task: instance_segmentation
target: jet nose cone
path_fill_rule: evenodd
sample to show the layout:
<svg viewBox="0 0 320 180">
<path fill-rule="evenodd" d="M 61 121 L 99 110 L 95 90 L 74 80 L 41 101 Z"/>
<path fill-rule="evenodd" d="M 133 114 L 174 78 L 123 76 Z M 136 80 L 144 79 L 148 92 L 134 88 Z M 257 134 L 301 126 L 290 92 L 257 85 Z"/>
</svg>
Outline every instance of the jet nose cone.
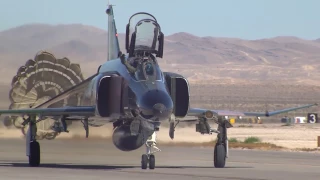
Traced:
<svg viewBox="0 0 320 180">
<path fill-rule="evenodd" d="M 144 117 L 150 119 L 148 118 L 154 117 L 158 119 L 159 120 L 163 120 L 168 119 L 173 109 L 173 103 L 169 94 L 163 91 L 155 90 L 151 90 L 147 92 L 139 99 L 139 100 L 137 104 L 139 105 L 139 110 L 140 108 L 141 113 Z"/>
</svg>

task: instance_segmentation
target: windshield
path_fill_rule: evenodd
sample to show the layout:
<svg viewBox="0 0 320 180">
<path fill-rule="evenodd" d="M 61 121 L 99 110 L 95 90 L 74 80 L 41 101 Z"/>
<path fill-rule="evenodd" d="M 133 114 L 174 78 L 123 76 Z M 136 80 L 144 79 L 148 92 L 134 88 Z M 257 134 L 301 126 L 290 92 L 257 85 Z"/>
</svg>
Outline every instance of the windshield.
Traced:
<svg viewBox="0 0 320 180">
<path fill-rule="evenodd" d="M 149 19 L 154 21 L 157 22 L 157 21 L 154 16 L 153 16 L 150 14 L 142 12 L 138 13 L 137 13 L 131 16 L 129 20 L 129 43 L 131 40 L 132 33 L 136 31 L 136 26 L 138 23 L 140 21 L 144 19 Z"/>
<path fill-rule="evenodd" d="M 144 61 L 146 62 L 139 63 L 136 68 L 136 70 L 134 74 L 132 74 L 134 79 L 137 81 L 150 81 L 161 80 L 161 72 L 159 66 L 155 63 L 151 61 Z"/>
<path fill-rule="evenodd" d="M 156 51 L 158 48 L 158 43 L 159 29 L 156 23 L 155 22 L 148 19 L 144 19 L 144 20 L 139 21 L 137 25 L 135 30 L 136 34 L 135 41 L 135 45 L 134 50 L 151 51 Z"/>
</svg>

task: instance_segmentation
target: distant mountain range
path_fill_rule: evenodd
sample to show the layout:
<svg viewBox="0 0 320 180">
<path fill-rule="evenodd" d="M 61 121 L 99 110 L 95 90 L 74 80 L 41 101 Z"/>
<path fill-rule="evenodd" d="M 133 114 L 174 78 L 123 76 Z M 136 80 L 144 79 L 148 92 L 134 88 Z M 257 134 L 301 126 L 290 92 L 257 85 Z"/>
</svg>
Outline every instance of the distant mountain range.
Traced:
<svg viewBox="0 0 320 180">
<path fill-rule="evenodd" d="M 277 37 L 268 39 L 252 40 L 247 40 L 232 38 L 200 37 L 191 34 L 180 32 L 165 37 L 164 54 L 164 58 L 159 61 L 163 69 L 180 73 L 188 77 L 190 81 L 194 82 L 237 83 L 237 82 L 246 83 L 257 81 L 269 82 L 276 81 L 298 83 L 303 83 L 319 85 L 320 75 L 318 68 L 320 67 L 320 39 L 314 40 L 306 40 L 295 37 Z M 15 28 L 0 32 L 0 72 L 3 76 L 0 78 L 1 82 L 10 82 L 17 69 L 36 54 L 39 50 L 46 50 L 51 52 L 59 58 L 67 57 L 73 62 L 80 63 L 83 71 L 87 77 L 96 72 L 96 68 L 106 60 L 107 54 L 107 31 L 95 27 L 78 24 L 59 25 L 35 24 L 27 24 Z M 124 52 L 124 34 L 119 34 L 120 43 L 122 51 Z"/>
</svg>

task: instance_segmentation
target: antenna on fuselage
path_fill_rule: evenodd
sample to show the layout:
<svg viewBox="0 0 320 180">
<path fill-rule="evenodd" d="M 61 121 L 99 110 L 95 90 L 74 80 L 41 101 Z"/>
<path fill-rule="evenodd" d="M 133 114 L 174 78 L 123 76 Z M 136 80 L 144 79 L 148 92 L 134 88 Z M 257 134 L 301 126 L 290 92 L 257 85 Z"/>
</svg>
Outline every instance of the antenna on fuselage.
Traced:
<svg viewBox="0 0 320 180">
<path fill-rule="evenodd" d="M 114 5 L 110 4 L 110 1 L 108 0 L 108 7 L 106 11 L 106 13 L 108 16 L 108 59 L 107 59 L 108 61 L 111 60 L 118 58 L 121 53 L 120 52 L 120 48 L 119 44 L 118 35 L 115 22 L 113 8 Z"/>
</svg>

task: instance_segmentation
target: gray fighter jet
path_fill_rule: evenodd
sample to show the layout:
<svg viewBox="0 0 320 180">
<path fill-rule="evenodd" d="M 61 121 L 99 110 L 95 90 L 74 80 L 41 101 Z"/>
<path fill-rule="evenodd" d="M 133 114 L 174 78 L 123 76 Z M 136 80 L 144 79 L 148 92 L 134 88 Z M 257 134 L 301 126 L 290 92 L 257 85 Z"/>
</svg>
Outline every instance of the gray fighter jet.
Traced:
<svg viewBox="0 0 320 180">
<path fill-rule="evenodd" d="M 16 109 L 0 110 L 0 114 L 23 116 L 23 125 L 29 126 L 26 136 L 26 154 L 29 158 L 29 165 L 35 167 L 40 165 L 40 146 L 36 138 L 37 130 L 36 124 L 48 117 L 57 118 L 61 126 L 54 130 L 61 132 L 68 132 L 67 121 L 83 121 L 87 138 L 89 134 L 89 126 L 95 127 L 109 123 L 113 123 L 114 130 L 112 138 L 114 144 L 119 150 L 126 151 L 135 150 L 145 145 L 148 153 L 142 155 L 141 164 L 142 169 L 155 169 L 155 158 L 154 153 L 160 151 L 156 144 L 156 132 L 160 130 L 160 124 L 164 121 L 170 121 L 169 136 L 173 139 L 176 124 L 184 117 L 193 116 L 197 122 L 196 131 L 202 134 L 208 134 L 217 133 L 217 140 L 214 150 L 214 167 L 221 168 L 225 167 L 225 163 L 228 156 L 228 147 L 227 128 L 233 127 L 224 116 L 253 116 L 257 117 L 274 115 L 317 105 L 313 104 L 270 112 L 239 112 L 220 110 L 198 109 L 189 107 L 189 85 L 187 79 L 181 75 L 170 72 L 162 72 L 157 61 L 163 57 L 164 35 L 156 18 L 149 13 L 141 12 L 132 15 L 126 27 L 126 34 L 125 41 L 126 53 L 122 53 L 120 50 L 112 5 L 108 5 L 106 12 L 108 16 L 108 60 L 97 69 L 97 73 L 54 97 L 35 107 L 23 109 Z M 51 105 L 56 104 L 71 96 L 76 95 L 80 103 L 76 106 L 65 106 L 62 102 L 60 107 L 52 107 Z M 209 124 L 210 119 L 218 125 L 218 129 L 212 129 Z"/>
</svg>

